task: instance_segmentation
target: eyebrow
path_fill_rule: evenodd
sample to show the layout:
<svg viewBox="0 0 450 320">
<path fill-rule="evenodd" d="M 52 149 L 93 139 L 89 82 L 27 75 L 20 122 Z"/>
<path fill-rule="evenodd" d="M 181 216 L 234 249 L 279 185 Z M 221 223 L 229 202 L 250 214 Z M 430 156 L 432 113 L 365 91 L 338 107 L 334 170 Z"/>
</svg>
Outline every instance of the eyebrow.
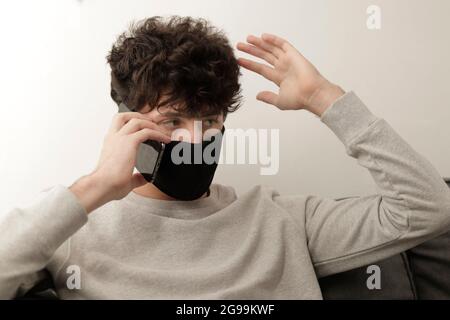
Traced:
<svg viewBox="0 0 450 320">
<path fill-rule="evenodd" d="M 185 114 L 180 112 L 170 111 L 168 112 L 162 112 L 158 113 L 157 118 L 176 117 L 190 117 Z M 207 118 L 212 117 L 214 116 L 218 118 L 220 115 L 221 114 L 210 113 L 212 114 L 207 114 L 199 116 L 199 118 Z"/>
<path fill-rule="evenodd" d="M 182 113 L 178 112 L 168 111 L 170 112 L 158 112 L 157 118 L 158 117 L 182 117 L 183 115 Z"/>
</svg>

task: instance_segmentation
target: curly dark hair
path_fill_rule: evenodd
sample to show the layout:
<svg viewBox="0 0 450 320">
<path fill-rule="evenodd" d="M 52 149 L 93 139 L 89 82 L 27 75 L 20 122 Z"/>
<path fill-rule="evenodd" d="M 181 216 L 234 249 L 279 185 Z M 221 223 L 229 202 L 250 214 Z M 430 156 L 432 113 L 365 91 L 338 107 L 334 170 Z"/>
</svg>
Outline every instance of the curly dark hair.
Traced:
<svg viewBox="0 0 450 320">
<path fill-rule="evenodd" d="M 224 33 L 211 25 L 207 20 L 199 18 L 172 16 L 166 18 L 155 16 L 131 24 L 130 28 L 118 37 L 107 57 L 107 61 L 111 67 L 111 97 L 118 104 L 123 101 L 131 110 L 140 111 L 147 103 L 152 109 L 167 105 L 174 106 L 178 111 L 191 116 L 222 113 L 225 117 L 228 112 L 232 112 L 239 108 L 242 99 L 239 78 L 241 74 L 233 49 Z"/>
</svg>

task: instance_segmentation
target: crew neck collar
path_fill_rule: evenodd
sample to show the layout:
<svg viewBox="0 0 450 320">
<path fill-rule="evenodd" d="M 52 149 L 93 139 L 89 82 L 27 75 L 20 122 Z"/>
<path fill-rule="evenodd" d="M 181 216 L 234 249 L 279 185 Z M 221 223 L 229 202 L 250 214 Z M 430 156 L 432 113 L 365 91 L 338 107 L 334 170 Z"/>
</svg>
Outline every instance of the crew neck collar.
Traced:
<svg viewBox="0 0 450 320">
<path fill-rule="evenodd" d="M 152 214 L 181 219 L 199 219 L 209 215 L 220 209 L 221 196 L 219 186 L 213 183 L 210 187 L 210 192 L 209 196 L 190 201 L 174 200 L 166 200 L 156 199 L 144 196 L 131 191 L 124 199 L 127 203 L 137 207 L 141 210 L 145 210 Z"/>
</svg>

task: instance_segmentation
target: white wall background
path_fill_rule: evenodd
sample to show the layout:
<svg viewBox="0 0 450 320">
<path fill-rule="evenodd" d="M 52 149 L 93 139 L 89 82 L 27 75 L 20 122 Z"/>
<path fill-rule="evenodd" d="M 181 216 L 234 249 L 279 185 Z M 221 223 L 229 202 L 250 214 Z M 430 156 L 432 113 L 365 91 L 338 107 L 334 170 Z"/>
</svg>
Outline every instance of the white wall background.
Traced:
<svg viewBox="0 0 450 320">
<path fill-rule="evenodd" d="M 79 177 L 90 172 L 96 164 L 103 137 L 117 108 L 109 97 L 109 71 L 105 57 L 116 37 L 131 21 L 154 15 L 180 14 L 206 18 L 227 31 L 232 42 L 243 41 L 249 33 L 271 32 L 287 38 L 331 80 L 347 90 L 354 90 L 376 115 L 383 117 L 417 150 L 428 158 L 443 176 L 450 176 L 450 18 L 450 0 L 281 0 L 273 1 L 245 0 L 210 1 L 204 0 L 126 0 L 40 0 L 0 2 L 0 120 L 0 214 L 35 197 L 40 190 L 55 184 L 69 185 Z M 227 127 L 280 128 L 280 170 L 276 176 L 260 176 L 258 166 L 226 165 L 218 167 L 215 182 L 234 185 L 240 194 L 255 184 L 270 184 L 283 193 L 307 193 L 333 197 L 371 193 L 375 191 L 370 175 L 345 153 L 343 147 L 334 134 L 315 117 L 305 112 L 282 112 L 256 101 L 257 91 L 274 87 L 264 79 L 243 70 L 244 107 L 227 119 Z M 380 6 L 382 11 L 382 28 L 377 32 L 366 28 L 366 8 L 372 4 Z"/>
</svg>

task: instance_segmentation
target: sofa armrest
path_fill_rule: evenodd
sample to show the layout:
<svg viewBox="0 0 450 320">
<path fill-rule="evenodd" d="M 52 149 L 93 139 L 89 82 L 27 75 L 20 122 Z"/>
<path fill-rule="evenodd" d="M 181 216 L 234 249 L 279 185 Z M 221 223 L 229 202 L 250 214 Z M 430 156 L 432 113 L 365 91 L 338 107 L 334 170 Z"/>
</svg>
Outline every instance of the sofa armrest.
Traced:
<svg viewBox="0 0 450 320">
<path fill-rule="evenodd" d="M 367 273 L 367 266 L 319 279 L 319 281 L 324 299 L 446 299 L 450 299 L 450 231 L 407 251 L 384 260 L 375 264 L 380 267 L 381 275 L 381 289 L 368 289 L 366 282 L 370 274 Z M 444 178 L 445 181 L 450 188 L 450 178 Z"/>
</svg>

